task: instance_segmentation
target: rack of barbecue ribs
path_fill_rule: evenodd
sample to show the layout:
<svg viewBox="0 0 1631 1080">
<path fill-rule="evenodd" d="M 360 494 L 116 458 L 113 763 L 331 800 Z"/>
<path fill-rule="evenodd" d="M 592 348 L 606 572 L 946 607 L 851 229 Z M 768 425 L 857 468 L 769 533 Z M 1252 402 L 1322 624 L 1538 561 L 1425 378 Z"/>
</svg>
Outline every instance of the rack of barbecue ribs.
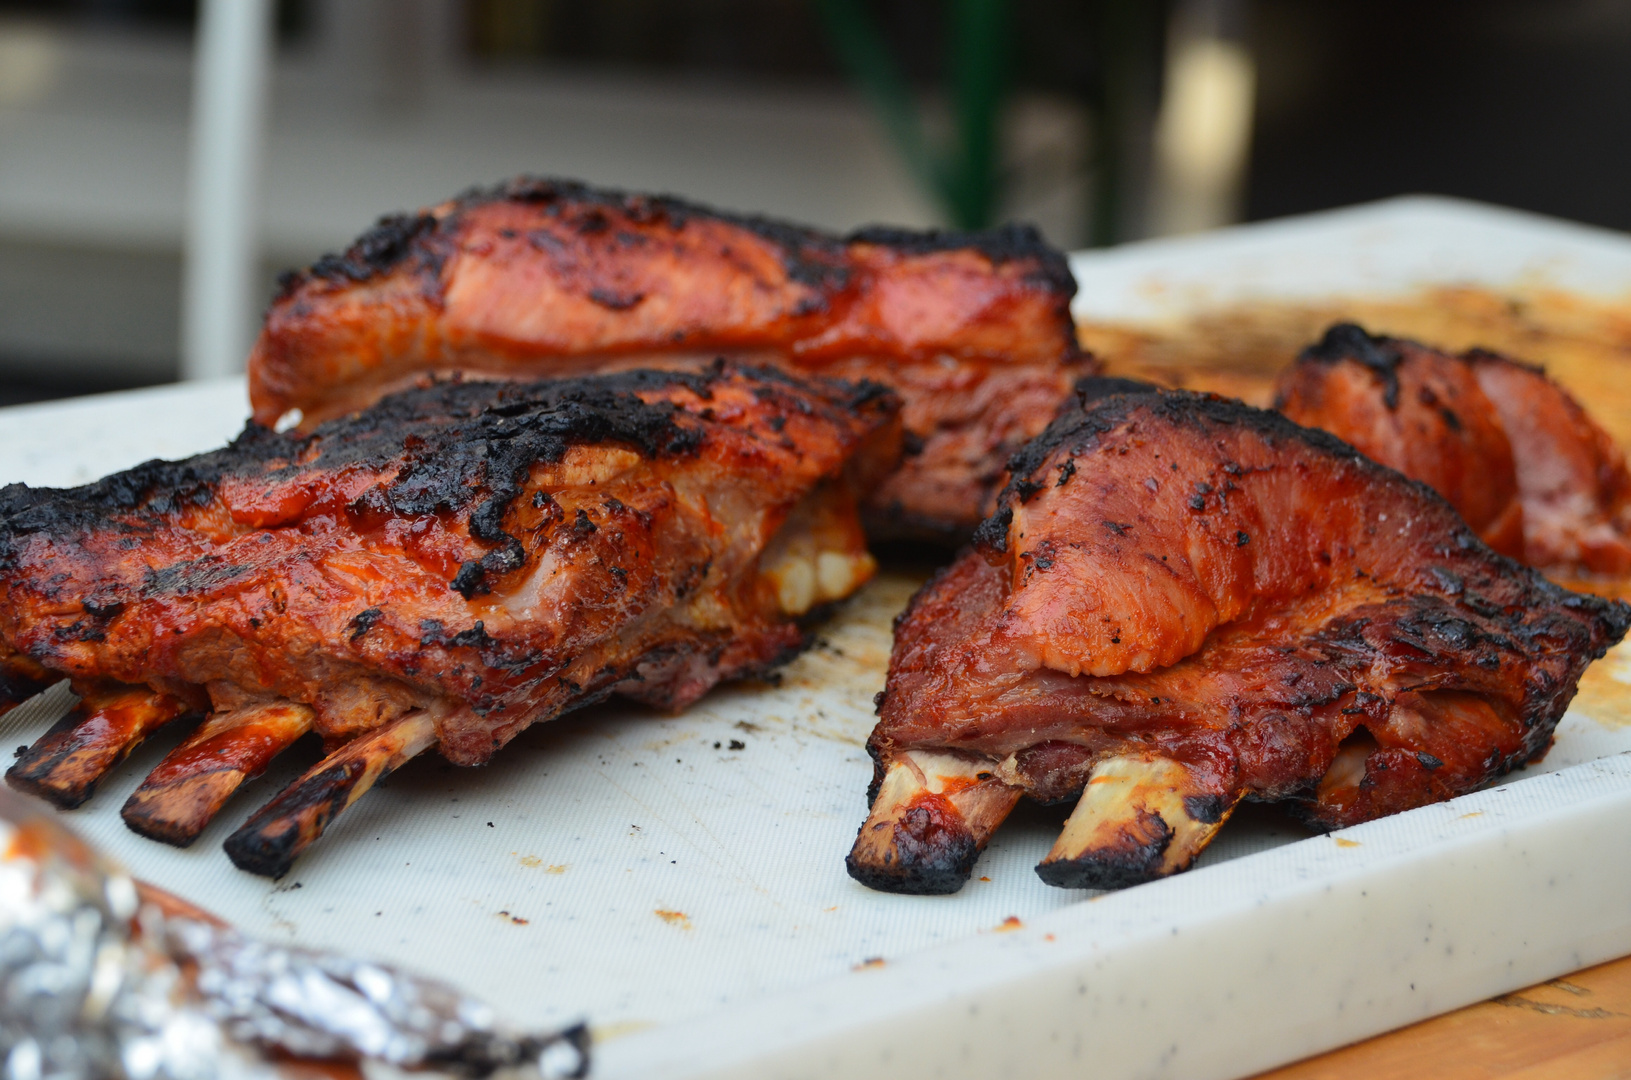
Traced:
<svg viewBox="0 0 1631 1080">
<path fill-rule="evenodd" d="M 1065 413 L 1015 458 L 997 513 L 978 529 L 975 544 L 921 590 L 898 622 L 879 722 L 868 744 L 877 765 L 870 811 L 847 862 L 851 876 L 876 889 L 923 893 L 953 892 L 967 879 L 982 847 L 1024 794 L 1045 802 L 1079 800 L 1038 874 L 1054 885 L 1112 889 L 1186 869 L 1243 799 L 1282 800 L 1317 828 L 1337 828 L 1464 793 L 1543 754 L 1586 666 L 1627 632 L 1631 606 L 1565 590 L 1484 545 L 1441 497 L 1329 436 L 1235 401 L 1180 391 L 1133 390 L 1123 381 L 1085 380 L 1082 406 Z"/>
<path fill-rule="evenodd" d="M 1455 356 L 1412 341 L 1372 336 L 1350 323 L 1333 326 L 1320 342 L 1308 348 L 1278 379 L 1275 406 L 1296 422 L 1333 433 L 1380 462 L 1426 483 L 1446 497 L 1491 548 L 1565 578 L 1631 576 L 1631 473 L 1621 450 L 1566 391 L 1538 369 L 1480 349 Z"/>
<path fill-rule="evenodd" d="M 71 678 L 79 706 L 18 759 L 6 776 L 13 786 L 71 807 L 153 730 L 187 716 L 208 715 L 133 793 L 122 814 L 135 831 L 178 845 L 194 840 L 237 788 L 308 730 L 321 734 L 329 755 L 249 818 L 225 845 L 238 867 L 278 877 L 339 812 L 395 767 L 433 746 L 455 764 L 480 765 L 526 726 L 615 693 L 663 709 L 682 709 L 719 681 L 768 670 L 803 646 L 801 620 L 856 590 L 872 573 L 854 497 L 892 469 L 900 450 L 899 400 L 878 384 L 802 383 L 779 371 L 718 364 L 698 372 L 634 371 L 543 382 L 440 382 L 409 390 L 297 436 L 253 424 L 227 448 L 180 462 L 152 462 L 76 490 L 10 486 L 0 491 L 0 642 L 22 672 Z"/>
<path fill-rule="evenodd" d="M 1078 347 L 1068 305 L 1076 287 L 1064 258 L 1025 226 L 963 234 L 868 228 L 844 238 L 759 218 L 727 215 L 672 198 L 627 195 L 560 181 L 522 179 L 414 214 L 386 218 L 347 249 L 283 280 L 249 362 L 251 396 L 257 421 L 309 424 L 354 410 L 429 371 L 485 378 L 531 378 L 633 367 L 695 366 L 721 356 L 787 367 L 808 375 L 874 381 L 895 387 L 902 399 L 909 451 L 899 471 L 868 495 L 869 529 L 963 540 L 987 513 L 1009 455 L 1043 429 L 1093 362 Z"/>
</svg>

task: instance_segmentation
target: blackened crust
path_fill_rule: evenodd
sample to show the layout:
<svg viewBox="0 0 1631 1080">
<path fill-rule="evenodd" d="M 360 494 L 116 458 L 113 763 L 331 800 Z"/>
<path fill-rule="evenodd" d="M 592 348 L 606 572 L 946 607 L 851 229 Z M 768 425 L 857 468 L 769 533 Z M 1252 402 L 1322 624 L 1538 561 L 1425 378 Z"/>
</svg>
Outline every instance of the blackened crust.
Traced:
<svg viewBox="0 0 1631 1080">
<path fill-rule="evenodd" d="M 1295 441 L 1371 474 L 1377 483 L 1405 486 L 1441 505 L 1444 500 L 1429 488 L 1370 460 L 1346 443 L 1324 431 L 1301 427 L 1278 413 L 1249 406 L 1238 400 L 1212 394 L 1153 388 L 1146 390 L 1083 396 L 1080 409 L 1065 409 L 1044 432 L 1009 458 L 1009 479 L 997 498 L 997 511 L 978 528 L 975 539 L 983 548 L 998 552 L 1006 550 L 1007 527 L 1014 502 L 1026 503 L 1051 482 L 1038 475 L 1062 447 L 1067 447 L 1070 461 L 1090 451 L 1103 436 L 1121 427 L 1143 410 L 1161 422 L 1175 425 L 1241 427 L 1252 430 L 1271 444 L 1277 441 Z M 1477 542 L 1470 530 L 1462 529 L 1466 541 Z"/>
<path fill-rule="evenodd" d="M 63 490 L 12 484 L 0 490 L 0 569 L 14 566 L 20 538 L 37 532 L 66 537 L 108 527 L 137 536 L 148 528 L 167 528 L 166 517 L 181 508 L 209 506 L 217 486 L 226 478 L 257 478 L 270 484 L 312 471 L 335 472 L 354 465 L 381 472 L 394 467 L 395 479 L 379 488 L 380 510 L 409 515 L 446 514 L 469 509 L 471 534 L 498 548 L 462 571 L 455 586 L 468 597 L 484 590 L 487 575 L 513 569 L 522 557 L 518 543 L 500 525 L 532 464 L 558 462 L 570 446 L 613 442 L 630 446 L 649 459 L 694 454 L 704 437 L 696 425 L 679 420 L 680 409 L 668 402 L 647 403 L 638 394 L 680 385 L 706 400 L 714 383 L 741 369 L 717 363 L 702 371 L 634 371 L 530 383 L 442 382 L 391 395 L 368 410 L 322 424 L 307 435 L 280 434 L 252 422 L 228 447 L 179 462 L 153 461 L 78 488 Z M 775 369 L 750 369 L 760 396 L 787 394 L 801 408 L 825 406 L 838 416 L 893 406 L 892 391 L 873 383 L 803 383 Z M 231 575 L 232 566 L 188 564 L 163 570 L 173 579 L 154 583 L 184 590 L 192 577 Z"/>
<path fill-rule="evenodd" d="M 1298 358 L 1298 362 L 1318 362 L 1330 364 L 1350 360 L 1366 366 L 1384 381 L 1384 402 L 1390 410 L 1398 407 L 1400 389 L 1397 369 L 1403 361 L 1403 354 L 1396 339 L 1371 335 L 1356 324 L 1340 323 L 1330 327 L 1320 341 L 1305 348 Z"/>
<path fill-rule="evenodd" d="M 1236 399 L 1186 391 L 1152 389 L 1146 392 L 1117 393 L 1084 402 L 1082 409 L 1065 412 L 1038 437 L 1010 458 L 1010 480 L 998 497 L 997 512 L 981 524 L 975 535 L 976 544 L 988 552 L 1005 552 L 1014 503 L 1028 501 L 1053 481 L 1041 471 L 1058 467 L 1053 460 L 1060 449 L 1068 446 L 1069 462 L 1090 451 L 1102 436 L 1123 426 L 1142 411 L 1164 424 L 1204 427 L 1245 427 L 1269 442 L 1296 442 L 1366 475 L 1372 483 L 1396 489 L 1401 496 L 1432 505 L 1453 522 L 1447 540 L 1461 550 L 1483 549 L 1493 570 L 1522 581 L 1536 605 L 1555 605 L 1590 617 L 1606 645 L 1581 642 L 1580 649 L 1596 657 L 1631 630 L 1631 604 L 1567 590 L 1528 567 L 1488 549 L 1435 490 L 1366 457 L 1350 445 L 1325 431 L 1302 427 L 1276 412 L 1254 408 Z"/>
<path fill-rule="evenodd" d="M 879 866 L 857 860 L 853 852 L 845 858 L 846 870 L 850 877 L 863 885 L 878 891 L 916 895 L 945 895 L 957 892 L 969 879 L 980 853 L 976 840 L 966 831 L 936 829 L 931 832 L 910 829 L 907 822 L 895 828 L 895 851 L 891 852 L 886 866 Z"/>
<path fill-rule="evenodd" d="M 298 856 L 346 805 L 351 791 L 361 778 L 366 766 L 364 761 L 356 759 L 343 762 L 294 784 L 257 812 L 223 843 L 223 848 L 235 866 L 241 870 L 277 880 L 285 876 Z"/>
<path fill-rule="evenodd" d="M 1129 395 L 1134 396 L 1159 394 L 1162 388 L 1141 381 L 1119 377 L 1091 375 L 1078 380 L 1073 387 L 1075 401 L 1066 401 L 1050 427 L 1011 457 L 1008 466 L 1011 477 L 1031 477 L 1063 439 L 1050 443 L 1047 452 L 1036 456 L 1032 451 L 1060 423 L 1079 418 L 1082 412 L 1092 408 L 1105 399 Z M 999 496 L 996 512 L 978 525 L 971 537 L 975 545 L 985 551 L 1001 552 L 1006 550 L 1007 536 L 1012 517 L 1011 504 Z M 1015 492 L 1034 491 L 1028 481 Z M 1067 467 L 1071 473 L 1075 468 L 1073 460 Z M 1101 435 L 1108 427 L 1098 430 Z M 1009 493 L 1006 487 L 1001 495 Z"/>
<path fill-rule="evenodd" d="M 307 276 L 339 282 L 363 282 L 390 270 L 412 256 L 425 270 L 437 271 L 448 250 L 435 235 L 439 221 L 429 213 L 385 215 L 358 237 L 342 254 L 329 253 L 319 258 L 307 272 L 287 271 L 278 277 L 278 299 L 285 297 Z"/>
<path fill-rule="evenodd" d="M 1159 814 L 1142 811 L 1134 825 L 1123 832 L 1115 845 L 1078 859 L 1045 861 L 1036 866 L 1036 873 L 1045 883 L 1060 888 L 1109 890 L 1142 884 L 1163 876 L 1163 858 L 1175 833 Z"/>
<path fill-rule="evenodd" d="M 821 290 L 841 290 L 849 283 L 846 249 L 853 243 L 887 247 L 909 255 L 968 249 L 978 251 L 994 264 L 1021 262 L 1034 264 L 1029 276 L 1066 300 L 1075 294 L 1076 284 L 1064 256 L 1048 245 L 1033 226 L 1016 223 L 981 231 L 913 230 L 879 226 L 864 227 L 844 236 L 755 215 L 733 214 L 675 196 L 634 194 L 564 179 L 523 176 L 491 187 L 466 190 L 445 207 L 430 213 L 386 215 L 342 253 L 325 255 L 308 270 L 282 275 L 274 302 L 287 298 L 304 280 L 321 279 L 340 283 L 368 281 L 407 263 L 434 274 L 452 250 L 461 212 L 490 203 L 504 201 L 605 207 L 640 223 L 666 221 L 679 228 L 692 219 L 714 220 L 739 227 L 777 246 L 789 279 Z"/>
<path fill-rule="evenodd" d="M 1009 223 L 989 230 L 969 231 L 938 230 L 918 231 L 879 226 L 865 227 L 848 234 L 845 243 L 862 243 L 891 248 L 904 254 L 924 254 L 965 249 L 976 250 L 996 265 L 1012 262 L 1027 262 L 1035 264 L 1030 279 L 1047 285 L 1050 291 L 1067 300 L 1075 295 L 1077 286 L 1067 260 L 1060 252 L 1048 245 L 1034 226 L 1022 223 Z"/>
<path fill-rule="evenodd" d="M 50 802 L 61 809 L 75 809 L 90 798 L 105 773 L 95 770 L 72 770 L 74 774 L 67 783 L 62 783 L 62 777 L 72 763 L 77 746 L 73 737 L 76 728 L 85 721 L 84 711 L 76 708 L 63 716 L 10 766 L 5 775 L 5 782 L 14 789 Z M 56 779 L 55 785 L 47 782 Z"/>
</svg>

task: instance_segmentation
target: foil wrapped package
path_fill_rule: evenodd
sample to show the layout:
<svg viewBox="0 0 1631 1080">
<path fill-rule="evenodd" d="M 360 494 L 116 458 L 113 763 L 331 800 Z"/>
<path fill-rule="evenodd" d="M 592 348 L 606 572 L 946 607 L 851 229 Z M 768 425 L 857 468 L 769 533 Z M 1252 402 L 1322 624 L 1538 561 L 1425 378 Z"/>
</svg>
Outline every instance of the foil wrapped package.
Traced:
<svg viewBox="0 0 1631 1080">
<path fill-rule="evenodd" d="M 348 957 L 254 941 L 179 903 L 154 902 L 133 880 L 32 804 L 0 789 L 0 1074 L 7 1080 L 233 1080 L 284 1076 L 291 1061 L 373 1063 L 480 1078 L 499 1072 L 554 1078 L 586 1076 L 589 1062 L 587 1029 L 581 1025 L 545 1034 L 514 1033 L 502 1025 L 492 1009 L 444 984 Z"/>
</svg>

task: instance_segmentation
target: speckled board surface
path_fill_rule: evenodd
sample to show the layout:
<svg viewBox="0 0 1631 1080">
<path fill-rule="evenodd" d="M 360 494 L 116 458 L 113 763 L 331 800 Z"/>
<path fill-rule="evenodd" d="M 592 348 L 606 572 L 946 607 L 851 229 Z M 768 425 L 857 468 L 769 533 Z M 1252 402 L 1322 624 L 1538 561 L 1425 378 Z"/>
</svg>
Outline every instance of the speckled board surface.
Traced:
<svg viewBox="0 0 1631 1080">
<path fill-rule="evenodd" d="M 218 846 L 247 813 L 317 755 L 303 744 L 237 798 L 195 846 L 183 852 L 135 837 L 116 816 L 127 793 L 179 736 L 154 739 L 67 820 L 138 873 L 262 936 L 365 953 L 460 983 L 524 1024 L 588 1017 L 601 1040 L 599 1072 L 615 1076 L 984 1076 L 1024 1059 L 1028 1076 L 1080 1075 L 1084 1058 L 1099 1076 L 1236 1076 L 1631 950 L 1631 831 L 1616 827 L 1631 804 L 1631 660 L 1623 648 L 1594 668 L 1547 761 L 1500 788 L 1330 837 L 1311 837 L 1269 809 L 1241 813 L 1188 876 L 1099 898 L 1047 887 L 1032 873 L 1066 811 L 1024 808 L 998 833 L 969 886 L 953 897 L 887 897 L 851 882 L 841 863 L 861 819 L 871 766 L 863 749 L 889 648 L 889 623 L 919 579 L 890 570 L 837 614 L 779 684 L 724 687 L 679 718 L 614 704 L 528 731 L 484 769 L 455 769 L 427 754 L 366 797 L 278 884 L 235 871 Z M 1369 277 L 1416 288 L 1436 270 L 1462 281 L 1457 245 L 1523 248 L 1490 272 L 1589 253 L 1603 294 L 1631 291 L 1631 240 L 1458 205 L 1408 202 L 1324 218 L 1251 230 L 1078 258 L 1085 314 L 1145 312 L 1135 294 L 1157 271 L 1227 273 L 1234 243 L 1272 296 L 1277 249 L 1288 272 L 1352 254 Z M 241 380 L 0 411 L 0 481 L 71 485 L 146 458 L 206 450 L 236 433 L 247 410 Z M 0 739 L 29 743 L 64 707 L 63 690 L 0 719 Z M 1396 248 L 1416 235 L 1419 274 Z M 1329 292 L 1345 288 L 1341 268 L 1327 271 Z"/>
</svg>

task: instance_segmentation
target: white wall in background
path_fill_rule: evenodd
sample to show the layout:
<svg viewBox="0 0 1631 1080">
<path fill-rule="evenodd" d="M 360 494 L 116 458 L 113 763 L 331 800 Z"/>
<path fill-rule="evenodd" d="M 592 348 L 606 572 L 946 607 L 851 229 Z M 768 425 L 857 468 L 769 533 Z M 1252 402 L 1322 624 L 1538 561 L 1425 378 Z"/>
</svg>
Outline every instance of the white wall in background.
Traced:
<svg viewBox="0 0 1631 1080">
<path fill-rule="evenodd" d="M 272 274 L 346 243 L 382 213 L 435 203 L 474 184 L 488 184 L 521 172 L 563 175 L 630 189 L 675 192 L 731 209 L 767 213 L 841 230 L 874 221 L 921 227 L 937 224 L 937 212 L 915 186 L 862 103 L 843 92 L 523 69 L 462 70 L 441 50 L 424 52 L 413 80 L 373 84 L 344 77 L 346 50 L 318 42 L 278 58 L 273 80 L 258 226 L 264 257 L 257 295 L 267 298 Z M 0 21 L 0 59 L 20 32 L 35 35 L 23 49 L 52 58 L 30 92 L 0 96 L 0 278 L 33 275 L 24 317 L 11 319 L 0 296 L 0 365 L 27 359 L 57 365 L 129 363 L 155 378 L 173 370 L 179 343 L 172 335 L 167 357 L 155 355 L 153 340 L 178 333 L 174 313 L 153 311 L 154 285 L 173 281 L 183 241 L 192 56 L 186 40 L 174 35 L 48 30 Z M 81 282 L 87 260 L 103 273 L 93 306 Z M 446 17 L 444 0 L 419 0 L 431 21 Z"/>
<path fill-rule="evenodd" d="M 221 378 L 242 368 L 255 333 L 261 298 L 257 294 L 261 233 L 259 213 L 266 103 L 273 45 L 273 12 L 271 0 L 205 0 L 201 7 L 195 48 L 183 271 L 181 374 L 187 379 Z"/>
</svg>

